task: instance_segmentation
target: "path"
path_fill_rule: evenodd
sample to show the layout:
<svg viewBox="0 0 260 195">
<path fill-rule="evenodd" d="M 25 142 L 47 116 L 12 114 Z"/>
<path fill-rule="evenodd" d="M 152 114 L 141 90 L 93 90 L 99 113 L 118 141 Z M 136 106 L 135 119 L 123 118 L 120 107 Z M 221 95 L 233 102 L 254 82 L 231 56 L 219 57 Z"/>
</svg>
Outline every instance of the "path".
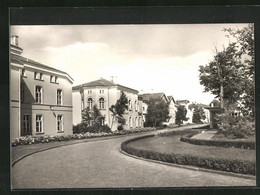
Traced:
<svg viewBox="0 0 260 195">
<path fill-rule="evenodd" d="M 120 151 L 120 144 L 125 140 L 136 137 L 141 135 L 130 135 L 124 137 L 114 138 L 106 140 L 98 140 L 91 142 L 84 142 L 72 145 L 65 146 L 45 151 L 28 156 L 17 163 L 12 169 L 12 184 L 13 188 L 18 189 L 24 188 L 28 189 L 33 188 L 95 188 L 152 187 L 175 187 L 210 186 L 255 186 L 255 180 L 247 179 L 207 172 L 184 169 L 141 160 L 124 155 Z"/>
<path fill-rule="evenodd" d="M 190 138 L 199 139 L 210 140 L 215 134 L 217 131 L 203 131 L 202 133 L 195 135 L 192 137 Z"/>
</svg>

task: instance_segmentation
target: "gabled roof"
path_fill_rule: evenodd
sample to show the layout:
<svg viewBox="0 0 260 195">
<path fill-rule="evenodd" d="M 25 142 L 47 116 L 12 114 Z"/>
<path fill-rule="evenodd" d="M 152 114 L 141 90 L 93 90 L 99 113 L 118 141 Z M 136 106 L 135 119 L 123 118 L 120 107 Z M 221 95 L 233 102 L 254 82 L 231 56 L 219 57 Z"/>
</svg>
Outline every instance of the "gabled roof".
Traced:
<svg viewBox="0 0 260 195">
<path fill-rule="evenodd" d="M 126 90 L 130 90 L 135 92 L 138 93 L 138 91 L 134 89 L 128 87 L 122 86 L 124 85 L 117 84 L 111 81 L 109 81 L 105 79 L 102 78 L 100 79 L 90 82 L 75 86 L 71 89 L 75 90 L 79 90 L 82 87 L 89 87 L 104 86 L 110 87 L 111 86 L 115 86 L 120 88 L 118 89 Z"/>
<path fill-rule="evenodd" d="M 175 101 L 173 97 L 174 96 L 167 96 L 167 97 L 170 102 L 171 98 L 175 104 Z"/>
<path fill-rule="evenodd" d="M 177 100 L 176 103 L 179 104 L 185 104 L 189 103 L 189 100 Z"/>
<path fill-rule="evenodd" d="M 148 93 L 139 95 L 142 99 L 143 97 L 143 101 L 149 101 L 151 99 L 161 99 L 165 98 L 166 101 L 168 101 L 168 100 L 165 94 L 163 93 Z"/>
</svg>

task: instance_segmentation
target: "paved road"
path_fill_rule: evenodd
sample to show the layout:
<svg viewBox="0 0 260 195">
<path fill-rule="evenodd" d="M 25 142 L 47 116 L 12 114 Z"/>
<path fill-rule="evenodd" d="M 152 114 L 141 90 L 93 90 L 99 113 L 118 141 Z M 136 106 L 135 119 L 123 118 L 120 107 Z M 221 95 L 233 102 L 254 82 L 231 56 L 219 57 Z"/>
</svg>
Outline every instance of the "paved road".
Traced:
<svg viewBox="0 0 260 195">
<path fill-rule="evenodd" d="M 130 135 L 130 136 L 92 142 L 83 142 L 78 144 L 65 146 L 49 150 L 31 155 L 18 162 L 12 169 L 12 186 L 16 189 L 27 188 L 90 188 L 147 187 L 165 187 L 210 186 L 255 186 L 255 180 L 246 179 L 206 172 L 190 170 L 144 161 L 127 156 L 119 152 L 120 144 L 126 140 L 139 135 Z"/>
</svg>

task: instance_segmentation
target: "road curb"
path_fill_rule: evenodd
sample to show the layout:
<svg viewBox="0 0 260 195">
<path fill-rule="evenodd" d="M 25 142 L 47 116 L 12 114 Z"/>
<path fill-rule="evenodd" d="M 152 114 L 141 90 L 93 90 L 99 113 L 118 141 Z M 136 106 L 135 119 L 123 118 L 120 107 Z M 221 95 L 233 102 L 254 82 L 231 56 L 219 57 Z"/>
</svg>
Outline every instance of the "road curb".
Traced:
<svg viewBox="0 0 260 195">
<path fill-rule="evenodd" d="M 196 171 L 201 171 L 206 172 L 219 174 L 224 175 L 236 177 L 247 179 L 254 180 L 256 180 L 256 176 L 250 175 L 240 174 L 231 172 L 227 172 L 216 170 L 208 169 L 197 167 L 186 165 L 182 165 L 170 163 L 165 162 L 157 160 L 148 159 L 136 156 L 128 153 L 120 149 L 119 151 L 121 152 L 121 153 L 130 157 L 149 162 L 158 163 L 156 164 L 161 164 L 165 165 L 179 168 L 183 168 Z"/>
<path fill-rule="evenodd" d="M 23 159 L 31 155 L 42 152 L 53 149 L 65 146 L 68 146 L 85 142 L 92 142 L 101 140 L 105 140 L 110 139 L 123 137 L 131 135 L 137 135 L 143 133 L 147 133 L 151 132 L 152 133 L 156 133 L 160 132 L 160 130 L 156 130 L 154 131 L 140 132 L 131 134 L 117 135 L 113 136 L 101 137 L 97 140 L 90 140 L 96 138 L 85 139 L 81 139 L 83 140 L 75 143 L 65 143 L 62 145 L 54 146 L 52 147 L 39 150 L 29 153 L 18 158 L 11 162 L 11 166 L 14 167 L 14 165 Z M 170 131 L 174 131 L 178 129 L 180 127 L 174 127 L 174 128 L 167 130 Z M 187 129 L 188 128 L 193 125 L 187 125 Z"/>
</svg>

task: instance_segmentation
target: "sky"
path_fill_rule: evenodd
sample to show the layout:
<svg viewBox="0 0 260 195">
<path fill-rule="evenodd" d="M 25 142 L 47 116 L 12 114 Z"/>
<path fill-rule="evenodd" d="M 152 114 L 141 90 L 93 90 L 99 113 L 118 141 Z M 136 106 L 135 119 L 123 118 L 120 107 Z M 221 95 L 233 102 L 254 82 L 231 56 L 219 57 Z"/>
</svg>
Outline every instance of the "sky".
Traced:
<svg viewBox="0 0 260 195">
<path fill-rule="evenodd" d="M 15 35 L 19 36 L 19 45 L 23 50 L 23 56 L 46 65 L 59 69 L 68 73 L 74 80 L 73 86 L 96 80 L 102 78 L 110 80 L 111 76 L 117 77 L 117 83 L 146 93 L 157 92 L 164 92 L 167 96 L 172 95 L 175 100 L 187 100 L 198 103 L 209 104 L 214 98 L 213 94 L 203 92 L 204 88 L 199 81 L 199 66 L 208 64 L 213 59 L 215 52 L 215 47 L 219 50 L 223 50 L 223 46 L 227 46 L 230 40 L 224 35 L 228 34 L 222 28 L 242 28 L 248 24 L 182 24 L 158 25 L 60 25 L 10 26 L 10 35 Z"/>
</svg>

